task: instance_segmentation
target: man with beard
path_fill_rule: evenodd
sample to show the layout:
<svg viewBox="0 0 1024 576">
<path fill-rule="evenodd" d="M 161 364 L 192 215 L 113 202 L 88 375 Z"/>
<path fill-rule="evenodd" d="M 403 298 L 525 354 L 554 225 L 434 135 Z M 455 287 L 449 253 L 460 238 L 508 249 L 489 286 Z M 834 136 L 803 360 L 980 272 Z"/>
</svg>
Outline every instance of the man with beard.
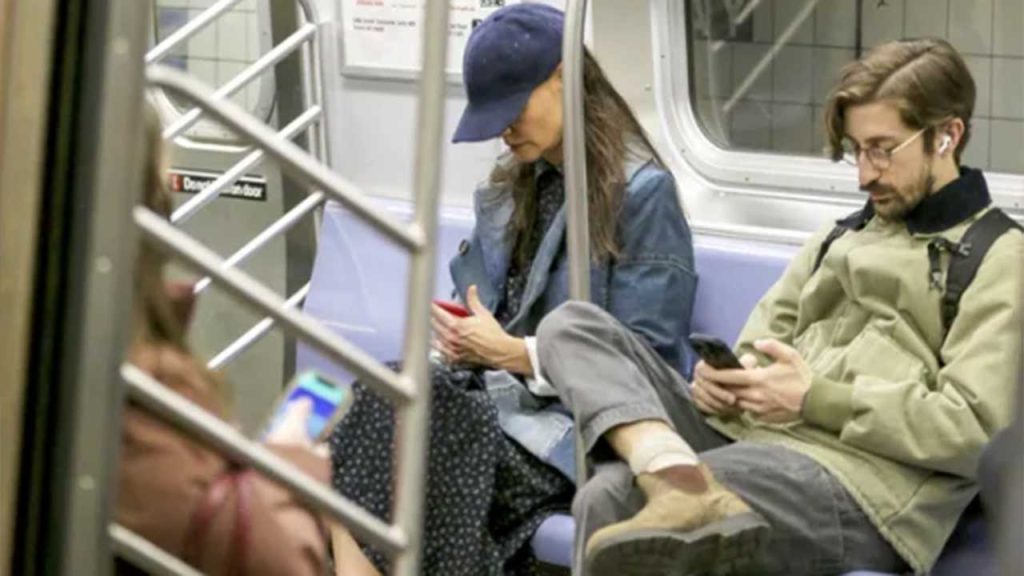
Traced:
<svg viewBox="0 0 1024 576">
<path fill-rule="evenodd" d="M 717 369 L 701 362 L 690 386 L 638 339 L 595 305 L 570 302 L 546 318 L 539 330 L 540 369 L 575 414 L 596 474 L 578 493 L 573 507 L 586 552 L 575 563 L 586 574 L 835 574 L 857 569 L 929 572 L 964 508 L 975 497 L 978 458 L 992 436 L 1011 423 L 1021 353 L 1024 235 L 992 204 L 982 172 L 959 165 L 970 131 L 976 86 L 961 56 L 942 39 L 886 43 L 845 68 L 828 101 L 826 122 L 832 157 L 855 165 L 869 200 L 863 209 L 814 235 L 752 312 L 736 347 L 743 369 Z"/>
</svg>

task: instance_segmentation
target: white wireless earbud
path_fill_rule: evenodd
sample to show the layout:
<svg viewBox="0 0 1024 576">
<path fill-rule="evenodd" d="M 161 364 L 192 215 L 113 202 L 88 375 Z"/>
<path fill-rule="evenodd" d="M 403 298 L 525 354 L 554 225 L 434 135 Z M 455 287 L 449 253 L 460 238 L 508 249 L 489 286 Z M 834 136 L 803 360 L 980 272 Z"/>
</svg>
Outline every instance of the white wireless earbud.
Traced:
<svg viewBox="0 0 1024 576">
<path fill-rule="evenodd" d="M 949 148 L 952 142 L 952 139 L 950 135 L 946 134 L 943 137 L 938 150 L 938 154 L 944 154 Z"/>
</svg>

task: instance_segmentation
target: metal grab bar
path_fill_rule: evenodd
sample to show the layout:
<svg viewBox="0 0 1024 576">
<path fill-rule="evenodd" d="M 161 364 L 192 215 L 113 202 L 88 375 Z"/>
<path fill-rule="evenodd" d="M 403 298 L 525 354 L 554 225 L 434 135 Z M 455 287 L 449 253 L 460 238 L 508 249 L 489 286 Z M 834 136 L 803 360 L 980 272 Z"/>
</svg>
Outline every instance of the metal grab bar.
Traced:
<svg viewBox="0 0 1024 576">
<path fill-rule="evenodd" d="M 590 249 L 588 211 L 584 97 L 583 92 L 583 52 L 584 24 L 587 6 L 587 0 L 568 0 L 565 15 L 563 38 L 563 104 L 565 121 L 563 128 L 564 165 L 567 219 L 567 236 L 569 267 L 569 296 L 575 300 L 590 302 Z M 574 428 L 576 461 L 577 486 L 582 486 L 587 477 L 585 446 L 578 425 Z M 582 542 L 577 542 L 578 557 L 582 558 Z"/>
<path fill-rule="evenodd" d="M 587 0 L 569 0 L 566 8 L 563 38 L 563 66 L 564 148 L 564 165 L 567 217 L 567 238 L 569 265 L 569 296 L 575 300 L 590 301 L 590 246 L 589 237 L 585 127 L 583 84 L 583 52 L 584 22 L 587 5 Z"/>
<path fill-rule="evenodd" d="M 326 198 L 321 192 L 315 192 L 265 229 L 224 261 L 223 268 L 235 267 L 256 251 L 281 234 L 286 232 L 302 219 L 322 205 Z M 211 281 L 209 277 L 203 277 L 194 288 L 194 294 L 199 295 L 209 286 Z"/>
<path fill-rule="evenodd" d="M 206 187 L 198 194 L 184 203 L 172 213 L 171 222 L 178 224 L 185 222 L 193 215 L 220 195 L 224 189 L 231 185 L 247 171 L 261 164 L 265 156 L 264 150 L 255 150 L 239 161 Z M 322 108 L 318 105 L 310 108 L 301 115 L 297 117 L 278 133 L 279 137 L 285 140 L 291 140 L 310 125 L 322 117 Z"/>
<path fill-rule="evenodd" d="M 240 354 L 266 334 L 277 322 L 270 316 L 264 318 L 214 357 L 206 366 L 211 369 L 217 369 Z M 284 302 L 284 307 L 290 309 L 294 308 L 304 301 L 310 290 L 311 284 L 307 283 Z"/>
<path fill-rule="evenodd" d="M 135 366 L 126 363 L 121 369 L 121 375 L 127 386 L 128 399 L 136 404 L 227 456 L 234 461 L 250 465 L 257 471 L 290 490 L 304 503 L 318 508 L 345 525 L 347 529 L 388 553 L 395 553 L 407 546 L 407 539 L 400 529 L 390 526 L 333 491 L 330 487 L 312 478 L 258 443 L 251 441 L 231 426 L 163 385 Z"/>
<path fill-rule="evenodd" d="M 202 576 L 200 573 L 184 562 L 133 532 L 117 524 L 113 524 L 108 527 L 108 533 L 112 546 L 112 552 L 116 555 L 143 569 L 149 574 L 160 576 Z"/>
<path fill-rule="evenodd" d="M 205 10 L 198 16 L 187 23 L 145 54 L 145 61 L 147 65 L 157 63 L 165 57 L 176 47 L 193 36 L 213 22 L 221 15 L 229 10 L 242 0 L 222 0 Z"/>
<path fill-rule="evenodd" d="M 183 258 L 186 262 L 204 272 L 223 285 L 228 291 L 272 317 L 288 330 L 303 337 L 329 357 L 347 367 L 368 386 L 401 406 L 416 398 L 413 383 L 405 377 L 397 375 L 379 362 L 341 337 L 327 329 L 323 325 L 301 313 L 285 307 L 285 302 L 271 290 L 238 269 L 223 267 L 223 261 L 217 255 L 165 220 L 144 207 L 135 207 L 134 220 L 139 227 L 149 238 Z"/>
<path fill-rule="evenodd" d="M 283 41 L 250 65 L 224 85 L 213 93 L 212 98 L 217 100 L 229 97 L 268 69 L 293 53 L 305 42 L 313 37 L 316 33 L 316 25 L 308 22 Z M 198 121 L 202 116 L 203 112 L 201 108 L 197 107 L 192 109 L 164 130 L 162 134 L 164 139 L 172 139 L 180 135 Z"/>
<path fill-rule="evenodd" d="M 409 229 L 376 212 L 357 187 L 319 163 L 293 143 L 281 140 L 273 130 L 251 117 L 235 104 L 229 101 L 214 99 L 211 93 L 199 82 L 176 70 L 163 66 L 151 66 L 146 72 L 148 83 L 187 98 L 219 122 L 263 148 L 266 154 L 278 162 L 284 171 L 297 180 L 313 188 L 318 188 L 365 220 L 369 222 L 388 237 L 408 250 L 415 250 L 423 244 L 423 234 L 415 225 Z"/>
<path fill-rule="evenodd" d="M 423 17 L 422 52 L 422 70 L 417 114 L 416 157 L 413 177 L 415 205 L 413 226 L 421 232 L 423 241 L 412 250 L 407 306 L 406 330 L 403 345 L 403 375 L 408 381 L 417 383 L 417 401 L 398 407 L 397 454 L 397 478 L 392 516 L 409 538 L 409 548 L 395 561 L 395 573 L 411 576 L 419 573 L 422 548 L 424 482 L 427 466 L 431 388 L 429 356 L 430 310 L 434 281 L 436 237 L 442 166 L 444 116 L 447 84 L 445 71 L 449 29 L 450 0 L 427 0 Z"/>
</svg>

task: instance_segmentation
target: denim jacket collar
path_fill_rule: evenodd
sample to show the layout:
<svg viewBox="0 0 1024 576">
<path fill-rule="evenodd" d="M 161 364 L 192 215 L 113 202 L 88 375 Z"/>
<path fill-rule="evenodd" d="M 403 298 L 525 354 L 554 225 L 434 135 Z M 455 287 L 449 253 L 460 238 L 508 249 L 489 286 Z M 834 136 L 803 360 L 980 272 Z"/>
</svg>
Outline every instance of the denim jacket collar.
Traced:
<svg viewBox="0 0 1024 576">
<path fill-rule="evenodd" d="M 507 186 L 481 186 L 475 194 L 476 232 L 478 244 L 488 282 L 478 284 L 478 293 L 483 304 L 493 313 L 504 294 L 506 277 L 511 260 L 513 246 L 506 234 L 507 226 L 513 214 L 514 200 Z M 543 239 L 533 262 L 519 313 L 511 320 L 506 329 L 513 334 L 536 300 L 544 291 L 551 268 L 563 245 L 567 223 L 564 205 L 559 211 Z M 639 171 L 651 161 L 650 157 L 633 154 L 624 166 L 626 181 L 632 180 Z M 539 177 L 547 169 L 559 169 L 543 160 L 535 162 L 535 177 Z"/>
</svg>

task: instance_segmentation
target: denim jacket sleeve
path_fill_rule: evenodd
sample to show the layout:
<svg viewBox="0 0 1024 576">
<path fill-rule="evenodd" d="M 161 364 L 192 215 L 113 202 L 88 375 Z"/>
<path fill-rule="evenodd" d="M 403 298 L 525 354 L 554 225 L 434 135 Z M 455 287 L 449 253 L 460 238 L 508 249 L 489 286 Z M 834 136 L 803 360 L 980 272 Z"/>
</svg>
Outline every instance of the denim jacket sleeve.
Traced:
<svg viewBox="0 0 1024 576">
<path fill-rule="evenodd" d="M 687 342 L 697 285 L 691 232 L 680 207 L 674 179 L 670 173 L 648 165 L 633 178 L 627 188 L 619 221 L 620 254 L 611 265 L 608 295 L 608 309 L 611 314 L 650 344 L 658 354 L 688 379 L 694 358 Z"/>
</svg>

